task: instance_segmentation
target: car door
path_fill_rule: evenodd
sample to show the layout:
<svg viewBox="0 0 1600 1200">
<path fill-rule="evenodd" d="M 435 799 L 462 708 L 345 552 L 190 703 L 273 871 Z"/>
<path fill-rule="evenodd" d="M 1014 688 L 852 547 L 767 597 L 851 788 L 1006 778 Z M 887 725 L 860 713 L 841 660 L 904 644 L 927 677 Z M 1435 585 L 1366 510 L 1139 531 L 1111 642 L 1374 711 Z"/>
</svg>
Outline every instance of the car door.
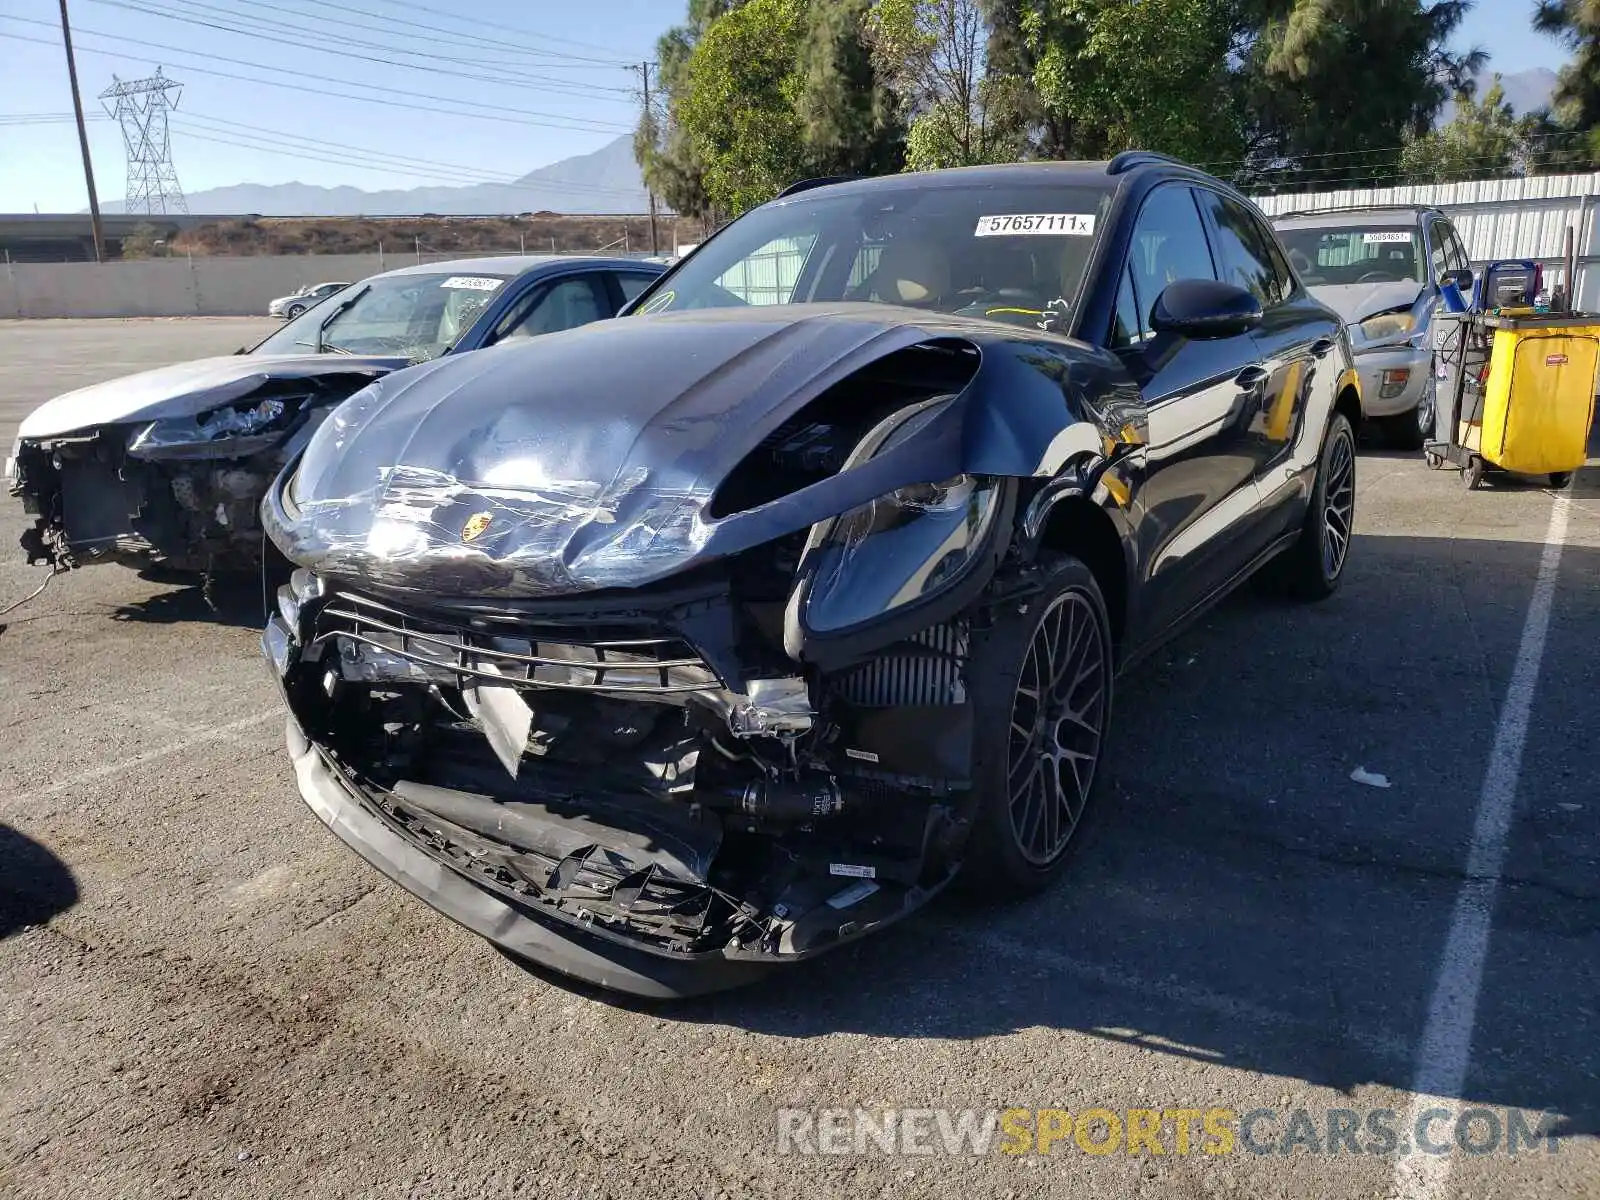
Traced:
<svg viewBox="0 0 1600 1200">
<path fill-rule="evenodd" d="M 1138 533 L 1143 599 L 1139 617 L 1146 636 L 1158 634 L 1225 586 L 1243 567 L 1251 555 L 1249 536 L 1259 508 L 1251 427 L 1263 378 L 1251 335 L 1204 340 L 1152 332 L 1150 316 L 1157 295 L 1168 284 L 1182 278 L 1217 279 L 1219 274 L 1193 190 L 1185 183 L 1163 183 L 1148 192 L 1133 223 L 1118 280 L 1118 299 L 1108 343 L 1140 385 L 1149 417 L 1146 468 Z"/>
<path fill-rule="evenodd" d="M 1254 463 L 1253 472 L 1262 498 L 1261 521 L 1250 538 L 1258 552 L 1300 521 L 1309 485 L 1294 452 L 1300 441 L 1312 397 L 1332 394 L 1336 380 L 1321 378 L 1331 370 L 1340 326 L 1339 319 L 1297 286 L 1278 241 L 1262 219 L 1238 200 L 1214 189 L 1196 189 L 1227 281 L 1249 290 L 1262 305 L 1263 322 L 1251 336 L 1258 350 L 1261 385 L 1254 395 L 1247 442 Z"/>
</svg>

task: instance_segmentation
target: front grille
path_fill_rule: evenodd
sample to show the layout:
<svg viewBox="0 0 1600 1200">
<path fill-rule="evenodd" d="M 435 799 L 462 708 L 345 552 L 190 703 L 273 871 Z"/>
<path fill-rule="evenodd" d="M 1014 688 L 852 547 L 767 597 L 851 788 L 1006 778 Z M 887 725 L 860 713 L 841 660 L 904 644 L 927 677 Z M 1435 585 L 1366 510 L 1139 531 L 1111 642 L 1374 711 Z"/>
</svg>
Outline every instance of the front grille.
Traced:
<svg viewBox="0 0 1600 1200">
<path fill-rule="evenodd" d="M 723 686 L 714 671 L 685 639 L 664 631 L 601 630 L 534 623 L 508 627 L 496 621 L 496 633 L 450 618 L 418 614 L 353 593 L 338 593 L 317 614 L 313 644 L 336 643 L 347 675 L 375 680 L 391 678 L 445 682 L 464 688 L 482 680 L 521 688 L 616 693 L 668 694 L 698 692 Z"/>
<path fill-rule="evenodd" d="M 963 623 L 951 623 L 922 630 L 888 653 L 843 675 L 832 684 L 836 693 L 845 700 L 861 707 L 882 708 L 916 705 L 954 705 L 966 702 L 963 674 L 968 652 L 968 631 Z"/>
</svg>

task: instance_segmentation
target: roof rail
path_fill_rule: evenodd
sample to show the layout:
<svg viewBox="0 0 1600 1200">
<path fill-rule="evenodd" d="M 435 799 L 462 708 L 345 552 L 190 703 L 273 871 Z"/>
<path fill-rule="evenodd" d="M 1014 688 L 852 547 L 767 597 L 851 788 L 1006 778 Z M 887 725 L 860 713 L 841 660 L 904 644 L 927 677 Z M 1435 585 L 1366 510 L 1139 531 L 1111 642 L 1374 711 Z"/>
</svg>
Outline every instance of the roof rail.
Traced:
<svg viewBox="0 0 1600 1200">
<path fill-rule="evenodd" d="M 1187 167 L 1191 165 L 1172 156 L 1153 151 L 1139 150 L 1128 150 L 1119 153 L 1110 160 L 1106 168 L 1106 173 L 1110 175 L 1121 174 L 1136 166 L 1162 163 Z"/>
<path fill-rule="evenodd" d="M 798 181 L 781 190 L 774 199 L 780 199 L 816 188 L 849 181 L 859 177 L 855 176 L 827 176 Z"/>
<path fill-rule="evenodd" d="M 1372 211 L 1407 211 L 1414 212 L 1423 210 L 1438 209 L 1437 205 L 1418 203 L 1402 204 L 1367 204 L 1319 207 L 1291 210 L 1272 215 L 1273 220 L 1297 217 L 1320 215 L 1351 214 Z"/>
</svg>

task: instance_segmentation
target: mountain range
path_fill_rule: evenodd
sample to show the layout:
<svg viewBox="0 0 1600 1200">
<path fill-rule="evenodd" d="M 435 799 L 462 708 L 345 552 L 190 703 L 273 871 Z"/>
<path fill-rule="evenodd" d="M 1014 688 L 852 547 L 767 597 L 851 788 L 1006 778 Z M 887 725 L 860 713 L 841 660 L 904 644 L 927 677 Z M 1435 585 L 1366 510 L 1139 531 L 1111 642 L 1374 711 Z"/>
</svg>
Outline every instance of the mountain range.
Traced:
<svg viewBox="0 0 1600 1200">
<path fill-rule="evenodd" d="M 1501 75 L 1501 83 L 1507 100 L 1518 116 L 1529 114 L 1550 104 L 1557 81 L 1556 73 L 1546 68 L 1535 68 Z M 1495 72 L 1490 68 L 1485 68 L 1475 76 L 1475 97 L 1481 101 L 1492 85 Z M 1452 118 L 1455 106 L 1452 100 L 1440 112 L 1439 123 L 1446 123 Z"/>
<path fill-rule="evenodd" d="M 269 185 L 247 183 L 185 193 L 189 212 L 311 216 L 354 215 L 462 215 L 543 212 L 586 214 L 638 214 L 648 211 L 648 199 L 633 152 L 631 135 L 624 135 L 591 153 L 568 158 L 530 172 L 511 183 L 366 191 L 353 187 L 326 187 L 295 182 Z M 106 212 L 123 212 L 121 201 L 104 204 Z"/>
<path fill-rule="evenodd" d="M 511 183 L 462 186 L 430 186 L 369 192 L 353 187 L 326 187 L 295 182 L 269 185 L 249 183 L 186 193 L 189 212 L 319 216 L 350 215 L 466 215 L 541 212 L 596 214 L 637 214 L 647 211 L 648 201 L 629 135 L 623 135 L 592 153 L 568 158 L 530 172 Z M 1556 83 L 1555 73 L 1543 67 L 1501 75 L 1506 97 L 1520 115 L 1548 105 Z M 1491 85 L 1493 72 L 1485 69 L 1477 78 L 1477 94 L 1481 97 Z M 1440 123 L 1449 121 L 1455 106 L 1450 102 L 1440 115 Z M 105 204 L 106 212 L 122 212 L 120 201 Z"/>
</svg>

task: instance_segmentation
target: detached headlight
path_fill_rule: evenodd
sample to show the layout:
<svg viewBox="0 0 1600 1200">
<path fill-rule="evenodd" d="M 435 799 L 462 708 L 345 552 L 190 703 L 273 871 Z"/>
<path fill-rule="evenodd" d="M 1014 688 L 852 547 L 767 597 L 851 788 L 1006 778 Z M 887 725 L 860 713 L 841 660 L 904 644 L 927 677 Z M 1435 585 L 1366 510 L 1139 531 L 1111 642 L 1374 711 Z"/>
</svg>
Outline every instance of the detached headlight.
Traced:
<svg viewBox="0 0 1600 1200">
<path fill-rule="evenodd" d="M 999 508 L 999 491 L 995 479 L 961 475 L 941 483 L 911 485 L 887 494 L 841 516 L 818 549 L 817 569 L 805 603 L 804 624 L 809 631 L 825 634 L 848 628 L 937 594 L 963 574 L 986 540 Z"/>
<path fill-rule="evenodd" d="M 235 453 L 252 453 L 263 447 L 252 445 L 242 447 L 217 445 L 234 439 L 252 439 L 279 432 L 286 428 L 299 406 L 299 399 L 270 398 L 251 404 L 223 406 L 195 416 L 158 419 L 136 428 L 128 440 L 127 449 L 130 456 L 144 458 L 225 457 Z"/>
<path fill-rule="evenodd" d="M 1417 324 L 1416 318 L 1411 310 L 1407 309 L 1377 314 L 1362 321 L 1358 325 L 1367 341 L 1381 341 L 1400 337 L 1413 331 Z"/>
</svg>

